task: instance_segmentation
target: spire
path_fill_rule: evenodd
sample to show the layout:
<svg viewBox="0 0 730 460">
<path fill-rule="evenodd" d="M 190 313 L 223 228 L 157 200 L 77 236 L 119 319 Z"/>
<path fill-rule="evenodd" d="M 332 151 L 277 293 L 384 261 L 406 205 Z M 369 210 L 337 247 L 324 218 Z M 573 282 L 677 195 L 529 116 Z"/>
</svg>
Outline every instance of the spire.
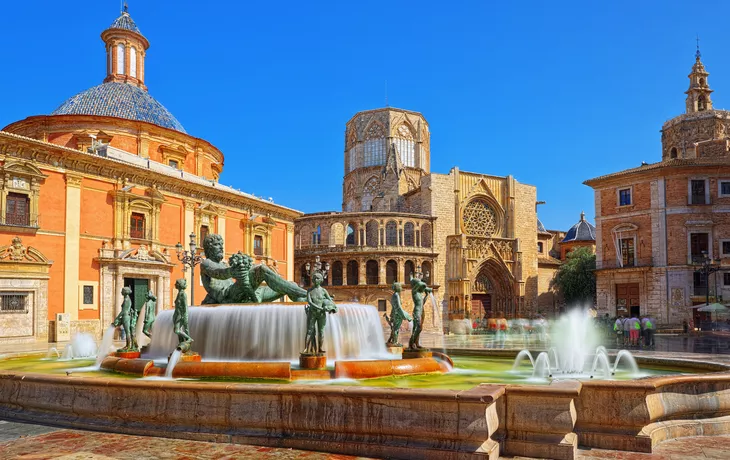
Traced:
<svg viewBox="0 0 730 460">
<path fill-rule="evenodd" d="M 583 211 L 581 211 L 580 217 L 580 221 L 583 222 L 585 222 L 585 212 Z"/>
<path fill-rule="evenodd" d="M 686 113 L 693 113 L 712 110 L 711 92 L 713 92 L 709 87 L 707 79 L 709 74 L 705 69 L 704 65 L 701 60 L 701 54 L 699 46 L 699 37 L 696 37 L 697 45 L 695 56 L 695 62 L 689 75 L 690 83 L 689 89 L 684 93 L 687 94 L 686 103 Z"/>
<path fill-rule="evenodd" d="M 149 42 L 141 33 L 139 29 L 129 14 L 127 2 L 125 0 L 120 16 L 100 35 L 106 45 L 107 57 L 107 75 L 104 82 L 118 82 L 132 84 L 146 90 L 144 83 L 144 60 L 146 51 L 149 47 Z"/>
</svg>

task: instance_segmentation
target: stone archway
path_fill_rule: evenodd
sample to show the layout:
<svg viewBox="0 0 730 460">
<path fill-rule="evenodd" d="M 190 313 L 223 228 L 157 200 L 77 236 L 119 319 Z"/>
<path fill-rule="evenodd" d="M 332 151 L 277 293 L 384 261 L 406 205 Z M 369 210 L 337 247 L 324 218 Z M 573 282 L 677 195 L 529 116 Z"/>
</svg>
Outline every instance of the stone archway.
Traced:
<svg viewBox="0 0 730 460">
<path fill-rule="evenodd" d="M 487 314 L 513 316 L 516 310 L 515 306 L 517 297 L 515 290 L 515 283 L 514 278 L 505 264 L 495 257 L 489 257 L 478 264 L 476 269 L 470 276 L 471 305 L 464 305 L 467 311 L 471 309 L 472 318 L 475 314 L 483 315 Z"/>
</svg>

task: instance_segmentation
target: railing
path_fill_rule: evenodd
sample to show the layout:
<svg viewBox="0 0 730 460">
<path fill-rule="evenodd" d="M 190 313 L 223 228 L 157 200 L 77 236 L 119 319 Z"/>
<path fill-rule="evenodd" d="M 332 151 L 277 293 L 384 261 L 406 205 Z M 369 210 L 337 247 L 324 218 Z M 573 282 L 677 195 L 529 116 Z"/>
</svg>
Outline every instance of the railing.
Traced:
<svg viewBox="0 0 730 460">
<path fill-rule="evenodd" d="M 18 292 L 2 292 L 0 295 L 0 313 L 28 313 L 28 293 Z"/>
<path fill-rule="evenodd" d="M 0 225 L 21 227 L 38 228 L 40 227 L 39 222 L 40 216 L 35 217 L 27 215 L 17 215 L 9 214 L 11 215 L 0 216 Z"/>
<path fill-rule="evenodd" d="M 374 246 L 346 245 L 336 245 L 332 246 L 324 244 L 315 245 L 311 244 L 310 244 L 295 248 L 295 252 L 304 251 L 312 254 L 353 252 L 354 253 L 368 251 L 366 252 L 377 251 L 402 252 L 425 253 L 435 252 L 432 247 L 403 246 L 391 245 Z"/>
</svg>

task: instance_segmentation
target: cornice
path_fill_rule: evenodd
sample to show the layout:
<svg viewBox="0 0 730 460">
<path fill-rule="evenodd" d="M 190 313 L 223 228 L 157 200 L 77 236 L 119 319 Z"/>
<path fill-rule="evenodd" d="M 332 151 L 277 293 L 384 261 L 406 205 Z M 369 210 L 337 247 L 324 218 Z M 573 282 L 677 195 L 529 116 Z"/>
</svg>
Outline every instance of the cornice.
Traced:
<svg viewBox="0 0 730 460">
<path fill-rule="evenodd" d="M 264 215 L 268 214 L 286 221 L 291 221 L 303 215 L 301 212 L 248 196 L 239 195 L 225 190 L 202 186 L 173 176 L 168 176 L 111 158 L 105 158 L 73 149 L 7 132 L 0 131 L 0 153 L 12 158 L 23 159 L 81 174 L 117 180 L 125 179 L 134 184 L 143 187 L 157 187 L 159 191 L 186 196 L 191 201 L 206 201 L 218 205 Z"/>
</svg>

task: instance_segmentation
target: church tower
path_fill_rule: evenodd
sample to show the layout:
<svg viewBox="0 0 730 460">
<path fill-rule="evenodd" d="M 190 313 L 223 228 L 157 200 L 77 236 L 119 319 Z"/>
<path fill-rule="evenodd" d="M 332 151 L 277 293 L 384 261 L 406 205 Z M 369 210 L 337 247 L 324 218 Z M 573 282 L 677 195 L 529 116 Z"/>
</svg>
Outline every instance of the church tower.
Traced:
<svg viewBox="0 0 730 460">
<path fill-rule="evenodd" d="M 688 76 L 690 80 L 690 87 L 686 92 L 687 96 L 686 101 L 686 112 L 687 114 L 712 110 L 712 102 L 710 96 L 713 91 L 709 87 L 707 79 L 709 74 L 705 69 L 704 65 L 701 61 L 701 54 L 698 46 L 695 56 L 696 60 L 691 72 Z"/>
</svg>

